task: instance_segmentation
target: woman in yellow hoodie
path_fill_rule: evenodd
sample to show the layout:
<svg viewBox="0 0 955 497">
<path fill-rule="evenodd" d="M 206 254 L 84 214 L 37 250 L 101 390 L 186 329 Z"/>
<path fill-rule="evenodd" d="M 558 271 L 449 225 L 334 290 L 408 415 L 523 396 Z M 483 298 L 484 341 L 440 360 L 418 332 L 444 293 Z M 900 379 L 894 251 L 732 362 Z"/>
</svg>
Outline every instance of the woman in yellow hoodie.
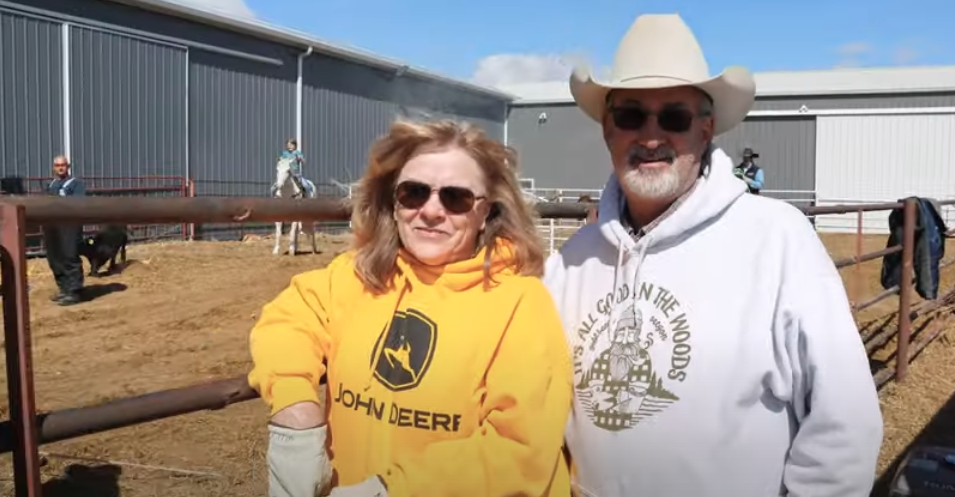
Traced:
<svg viewBox="0 0 955 497">
<path fill-rule="evenodd" d="M 572 377 L 568 349 L 557 310 L 541 280 L 544 256 L 529 206 L 522 199 L 511 151 L 473 127 L 445 121 L 424 124 L 399 122 L 371 147 L 369 167 L 359 186 L 353 214 L 354 247 L 323 268 L 294 276 L 289 287 L 265 307 L 251 334 L 252 369 L 248 380 L 271 408 L 269 460 L 271 496 L 310 497 L 328 485 L 327 444 L 334 470 L 332 497 L 440 497 L 569 496 L 569 478 L 561 448 L 572 397 Z M 318 383 L 327 373 L 327 387 Z"/>
</svg>

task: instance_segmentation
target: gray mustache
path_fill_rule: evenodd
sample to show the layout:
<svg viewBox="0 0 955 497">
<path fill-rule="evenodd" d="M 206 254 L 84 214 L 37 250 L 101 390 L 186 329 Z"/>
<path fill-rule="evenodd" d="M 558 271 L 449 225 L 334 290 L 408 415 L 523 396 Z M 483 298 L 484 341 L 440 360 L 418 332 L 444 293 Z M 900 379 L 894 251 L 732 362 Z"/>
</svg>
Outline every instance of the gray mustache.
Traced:
<svg viewBox="0 0 955 497">
<path fill-rule="evenodd" d="M 635 147 L 630 149 L 627 157 L 628 163 L 632 165 L 643 162 L 667 161 L 672 163 L 676 157 L 675 151 L 669 148 L 658 148 L 653 150 L 649 150 L 643 147 Z"/>
</svg>

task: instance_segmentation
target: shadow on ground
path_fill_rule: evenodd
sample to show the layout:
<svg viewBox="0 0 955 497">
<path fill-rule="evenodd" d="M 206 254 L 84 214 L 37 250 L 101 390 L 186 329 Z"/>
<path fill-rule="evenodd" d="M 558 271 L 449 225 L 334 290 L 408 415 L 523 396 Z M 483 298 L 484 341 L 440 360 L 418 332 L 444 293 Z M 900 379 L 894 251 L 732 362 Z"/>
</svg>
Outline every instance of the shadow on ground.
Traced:
<svg viewBox="0 0 955 497">
<path fill-rule="evenodd" d="M 939 411 L 934 415 L 932 419 L 919 434 L 879 477 L 876 481 L 870 497 L 888 497 L 893 479 L 904 458 L 914 447 L 928 445 L 948 447 L 955 447 L 955 394 L 953 394 Z"/>
<path fill-rule="evenodd" d="M 91 301 L 113 293 L 124 291 L 128 288 L 127 285 L 119 283 L 110 283 L 106 284 L 91 284 L 87 285 L 83 288 L 82 295 L 84 301 Z"/>
<path fill-rule="evenodd" d="M 62 475 L 48 481 L 42 485 L 42 496 L 47 497 L 120 497 L 119 479 L 122 471 L 120 467 L 109 464 L 91 466 L 76 464 L 67 467 Z"/>
<path fill-rule="evenodd" d="M 140 262 L 136 259 L 128 259 L 124 262 L 119 262 L 114 266 L 110 267 L 108 262 L 103 265 L 99 270 L 99 273 L 95 275 L 88 274 L 84 277 L 95 279 L 108 276 L 121 275 L 126 269 L 135 264 Z"/>
</svg>

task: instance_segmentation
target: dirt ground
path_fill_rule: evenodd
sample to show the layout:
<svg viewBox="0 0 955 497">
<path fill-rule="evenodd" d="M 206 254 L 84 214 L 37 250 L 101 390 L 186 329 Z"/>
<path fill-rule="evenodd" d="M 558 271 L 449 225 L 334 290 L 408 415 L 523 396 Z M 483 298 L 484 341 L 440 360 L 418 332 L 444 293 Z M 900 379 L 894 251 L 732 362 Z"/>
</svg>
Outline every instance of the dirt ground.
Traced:
<svg viewBox="0 0 955 497">
<path fill-rule="evenodd" d="M 42 258 L 29 263 L 37 400 L 41 411 L 96 404 L 108 400 L 242 374 L 249 370 L 247 335 L 262 305 L 287 285 L 292 274 L 323 266 L 346 247 L 347 239 L 320 235 L 320 254 L 273 258 L 269 241 L 233 242 L 177 242 L 130 247 L 128 267 L 120 274 L 89 281 L 103 295 L 84 305 L 61 309 L 47 299 L 53 290 L 52 278 Z M 265 496 L 267 476 L 264 463 L 266 410 L 260 401 L 251 401 L 219 411 L 193 414 L 40 447 L 51 462 L 43 468 L 45 497 L 140 497 L 166 495 L 181 497 Z M 944 335 L 918 358 L 905 385 L 889 384 L 881 394 L 887 430 L 879 470 L 883 473 L 917 436 L 955 392 L 955 348 Z M 880 292 L 879 279 L 881 260 L 842 270 L 851 299 L 862 300 Z M 892 297 L 857 316 L 861 327 L 868 330 L 897 308 L 897 298 Z M 835 259 L 856 253 L 853 235 L 829 235 L 823 238 Z M 9 455 L 0 458 L 0 495 L 10 495 L 12 484 Z M 884 248 L 885 236 L 866 238 L 865 252 Z M 955 267 L 944 274 L 944 285 L 955 283 Z M 6 392 L 3 388 L 0 400 L 5 405 Z"/>
<path fill-rule="evenodd" d="M 320 254 L 273 257 L 270 241 L 238 242 L 179 242 L 132 246 L 128 252 L 130 263 L 121 274 L 86 281 L 103 295 L 88 303 L 68 308 L 55 307 L 47 298 L 55 289 L 44 259 L 30 260 L 29 270 L 37 400 L 41 411 L 96 404 L 112 399 L 243 374 L 249 370 L 248 333 L 262 305 L 284 288 L 295 273 L 324 266 L 346 247 L 346 238 L 319 236 Z M 252 401 L 220 411 L 189 415 L 44 446 L 51 464 L 44 468 L 45 497 L 180 496 L 267 496 L 264 462 L 266 410 L 260 401 Z M 10 457 L 3 457 L 2 495 L 10 493 Z M 173 470 L 201 471 L 210 475 L 190 475 Z M 170 470 L 140 467 L 136 465 L 164 467 Z M 2 392 L 5 412 L 6 388 Z"/>
</svg>

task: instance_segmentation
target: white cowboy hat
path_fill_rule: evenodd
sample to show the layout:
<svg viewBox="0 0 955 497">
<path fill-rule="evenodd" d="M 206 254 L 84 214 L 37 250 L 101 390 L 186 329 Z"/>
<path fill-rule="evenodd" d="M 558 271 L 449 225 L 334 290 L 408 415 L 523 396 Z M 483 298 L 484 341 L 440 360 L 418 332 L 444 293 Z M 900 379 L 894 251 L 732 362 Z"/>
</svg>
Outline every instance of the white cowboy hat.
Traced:
<svg viewBox="0 0 955 497">
<path fill-rule="evenodd" d="M 600 123 L 605 112 L 607 95 L 611 89 L 654 89 L 681 86 L 694 86 L 706 92 L 713 100 L 716 135 L 726 132 L 742 122 L 750 110 L 755 99 L 755 82 L 749 70 L 739 66 L 728 67 L 720 74 L 714 77 L 710 75 L 708 65 L 695 36 L 678 14 L 648 14 L 637 17 L 618 45 L 609 81 L 599 81 L 588 69 L 576 68 L 570 78 L 570 90 L 577 104 L 583 112 Z"/>
</svg>

